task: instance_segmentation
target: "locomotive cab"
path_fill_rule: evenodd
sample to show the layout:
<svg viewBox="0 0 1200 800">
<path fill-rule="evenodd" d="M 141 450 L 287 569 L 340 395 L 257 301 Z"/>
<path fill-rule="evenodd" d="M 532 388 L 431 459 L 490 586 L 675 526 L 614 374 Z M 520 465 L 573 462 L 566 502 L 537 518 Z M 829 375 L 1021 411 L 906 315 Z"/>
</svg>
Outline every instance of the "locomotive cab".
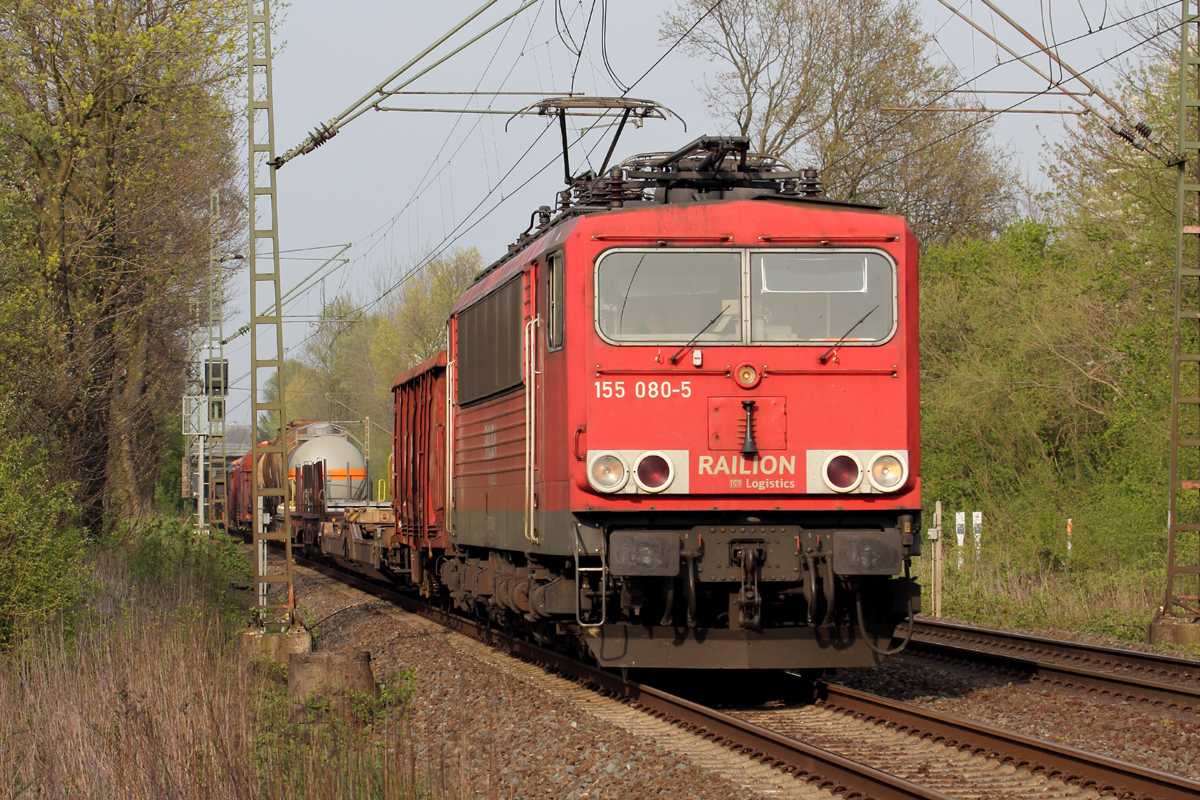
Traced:
<svg viewBox="0 0 1200 800">
<path fill-rule="evenodd" d="M 437 574 L 456 606 L 550 639 L 575 640 L 603 666 L 788 669 L 870 665 L 886 652 L 899 622 L 917 611 L 920 595 L 907 567 L 918 546 L 920 502 L 917 360 L 917 245 L 904 219 L 875 208 L 822 199 L 812 178 L 750 153 L 744 140 L 703 138 L 677 154 L 631 159 L 600 180 L 576 189 L 576 202 L 486 271 L 455 307 L 450 320 L 446 379 L 447 549 Z"/>
</svg>

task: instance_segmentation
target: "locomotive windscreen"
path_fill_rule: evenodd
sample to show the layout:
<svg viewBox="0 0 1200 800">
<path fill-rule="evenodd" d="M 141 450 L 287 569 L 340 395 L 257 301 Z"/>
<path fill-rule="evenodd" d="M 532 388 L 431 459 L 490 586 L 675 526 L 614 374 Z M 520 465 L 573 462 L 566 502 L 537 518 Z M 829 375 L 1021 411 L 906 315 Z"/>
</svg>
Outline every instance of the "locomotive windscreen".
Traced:
<svg viewBox="0 0 1200 800">
<path fill-rule="evenodd" d="M 698 342 L 739 342 L 742 337 L 741 252 L 726 250 L 717 252 L 691 251 L 617 251 L 604 255 L 597 267 L 597 297 L 599 330 L 608 340 L 626 342 L 687 342 L 699 334 Z"/>
<path fill-rule="evenodd" d="M 845 335 L 848 342 L 880 342 L 890 337 L 894 326 L 894 270 L 891 262 L 881 254 L 872 252 L 759 252 L 751 253 L 751 340 L 757 342 L 819 342 L 836 341 Z"/>
<path fill-rule="evenodd" d="M 848 343 L 874 344 L 889 340 L 895 328 L 895 266 L 889 258 L 877 251 L 748 251 L 730 248 L 719 250 L 623 250 L 606 253 L 596 266 L 596 310 L 598 330 L 607 341 L 626 343 L 685 343 L 697 336 L 696 343 L 825 343 L 845 337 Z M 748 305 L 751 322 L 743 331 L 743 308 Z M 743 285 L 749 285 L 749 298 L 743 297 Z"/>
</svg>

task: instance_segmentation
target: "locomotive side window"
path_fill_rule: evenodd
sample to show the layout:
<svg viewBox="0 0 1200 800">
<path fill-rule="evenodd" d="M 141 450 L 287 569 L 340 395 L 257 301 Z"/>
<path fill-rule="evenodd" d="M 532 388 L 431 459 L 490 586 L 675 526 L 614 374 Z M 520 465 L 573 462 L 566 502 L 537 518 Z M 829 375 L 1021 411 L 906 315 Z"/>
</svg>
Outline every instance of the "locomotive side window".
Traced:
<svg viewBox="0 0 1200 800">
<path fill-rule="evenodd" d="M 457 367 L 458 403 L 465 404 L 499 394 L 522 384 L 522 285 L 519 279 L 514 279 L 458 314 L 457 339 Z"/>
<path fill-rule="evenodd" d="M 596 267 L 597 299 L 597 322 L 601 335 L 613 342 L 685 343 L 696 337 L 697 342 L 741 342 L 742 335 L 742 253 L 734 250 L 716 251 L 622 251 L 609 252 L 601 258 Z"/>
<path fill-rule="evenodd" d="M 889 339 L 894 329 L 895 271 L 891 261 L 878 252 L 759 252 L 751 253 L 751 341 L 756 342 L 834 342 L 845 336 L 845 342 L 877 343 Z"/>
<path fill-rule="evenodd" d="M 563 261 L 563 253 L 553 253 L 547 261 L 548 267 L 548 273 L 547 280 L 548 284 L 547 301 L 548 326 L 547 333 L 549 349 L 554 350 L 560 349 L 563 345 L 564 325 L 564 283 L 565 279 Z"/>
</svg>

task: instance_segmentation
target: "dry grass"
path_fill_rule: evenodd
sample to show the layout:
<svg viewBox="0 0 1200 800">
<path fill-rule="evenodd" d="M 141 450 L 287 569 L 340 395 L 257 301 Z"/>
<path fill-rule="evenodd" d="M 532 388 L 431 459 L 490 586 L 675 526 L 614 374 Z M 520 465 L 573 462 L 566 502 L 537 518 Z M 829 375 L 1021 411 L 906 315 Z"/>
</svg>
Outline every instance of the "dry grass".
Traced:
<svg viewBox="0 0 1200 800">
<path fill-rule="evenodd" d="M 103 552 L 94 557 L 96 591 L 87 612 L 73 624 L 28 635 L 0 658 L 0 798 L 395 798 L 427 796 L 405 728 L 403 692 L 385 693 L 386 703 L 368 708 L 356 725 L 325 717 L 320 724 L 291 724 L 282 669 L 246 662 L 234 655 L 231 633 L 240 625 L 212 589 L 221 576 L 219 560 L 191 555 L 183 562 L 186 569 L 158 569 L 158 579 L 142 580 L 123 553 Z"/>
<path fill-rule="evenodd" d="M 943 616 L 997 626 L 1020 627 L 1096 633 L 1134 641 L 1145 641 L 1148 625 L 1162 601 L 1165 582 L 1163 570 L 1146 567 L 1117 566 L 1110 570 L 1074 570 L 1067 566 L 1017 563 L 1008 558 L 985 552 L 977 563 L 968 548 L 961 569 L 957 565 L 957 552 L 948 553 L 944 585 Z M 922 585 L 925 613 L 932 611 L 929 577 L 933 568 L 928 546 L 925 554 L 914 567 Z"/>
</svg>

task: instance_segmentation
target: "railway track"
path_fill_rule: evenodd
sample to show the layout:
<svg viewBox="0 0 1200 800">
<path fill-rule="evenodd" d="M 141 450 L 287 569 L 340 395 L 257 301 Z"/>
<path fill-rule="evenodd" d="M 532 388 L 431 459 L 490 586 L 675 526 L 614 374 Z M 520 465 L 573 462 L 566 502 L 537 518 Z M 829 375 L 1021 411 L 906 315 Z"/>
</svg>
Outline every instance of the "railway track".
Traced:
<svg viewBox="0 0 1200 800">
<path fill-rule="evenodd" d="M 297 558 L 300 564 L 472 638 L 509 652 L 588 686 L 637 710 L 793 776 L 801 785 L 854 798 L 943 800 L 947 798 L 1059 798 L 1132 797 L 1141 800 L 1178 800 L 1200 796 L 1200 783 L 1033 739 L 836 686 L 818 684 L 819 704 L 792 708 L 724 712 L 584 664 L 427 605 L 414 598 L 325 565 Z"/>
<path fill-rule="evenodd" d="M 915 654 L 982 665 L 1001 670 L 1027 674 L 1036 682 L 1073 688 L 1100 695 L 1149 703 L 1163 708 L 1200 712 L 1200 661 L 1158 654 L 1135 651 L 931 620 L 921 620 L 916 623 L 910 651 Z"/>
<path fill-rule="evenodd" d="M 1200 796 L 1200 783 L 1083 751 L 1011 732 L 839 686 L 826 684 L 821 687 L 818 706 L 931 742 L 935 742 L 974 756 L 983 756 L 1107 795 L 1178 800 Z M 772 721 L 765 717 L 759 722 L 776 730 L 789 729 L 782 721 Z"/>
</svg>

